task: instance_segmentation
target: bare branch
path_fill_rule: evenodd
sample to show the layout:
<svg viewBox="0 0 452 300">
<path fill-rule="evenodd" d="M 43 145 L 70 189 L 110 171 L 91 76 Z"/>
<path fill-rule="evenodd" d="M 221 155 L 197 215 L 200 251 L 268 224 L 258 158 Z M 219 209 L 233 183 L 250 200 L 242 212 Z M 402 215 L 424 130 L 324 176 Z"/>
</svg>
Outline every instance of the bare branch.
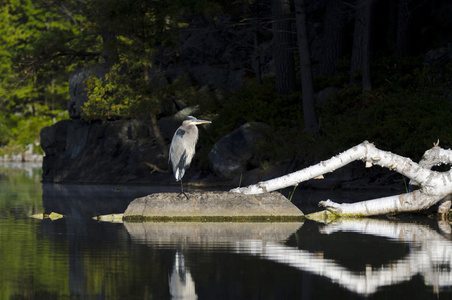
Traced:
<svg viewBox="0 0 452 300">
<path fill-rule="evenodd" d="M 146 162 L 144 162 L 146 165 L 153 169 L 151 172 L 152 173 L 156 171 L 160 173 L 168 174 L 170 173 L 170 169 L 165 170 L 160 168 L 157 166 L 153 164 Z"/>
</svg>

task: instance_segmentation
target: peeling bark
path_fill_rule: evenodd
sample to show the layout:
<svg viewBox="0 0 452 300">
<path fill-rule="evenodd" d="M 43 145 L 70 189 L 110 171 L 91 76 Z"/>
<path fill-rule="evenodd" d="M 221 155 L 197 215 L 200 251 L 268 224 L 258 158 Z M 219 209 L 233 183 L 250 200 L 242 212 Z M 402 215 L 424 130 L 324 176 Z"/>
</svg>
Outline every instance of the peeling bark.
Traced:
<svg viewBox="0 0 452 300">
<path fill-rule="evenodd" d="M 310 179 L 319 178 L 324 174 L 346 165 L 354 160 L 362 160 L 368 168 L 375 164 L 395 171 L 409 178 L 411 184 L 417 184 L 420 188 L 412 192 L 408 193 L 349 204 L 339 204 L 330 200 L 322 201 L 318 204 L 332 213 L 341 216 L 368 216 L 392 213 L 409 212 L 423 210 L 428 208 L 442 200 L 443 202 L 438 213 L 444 218 L 450 208 L 451 202 L 449 196 L 452 192 L 452 170 L 445 172 L 432 171 L 430 167 L 440 164 L 452 164 L 452 151 L 440 148 L 436 142 L 433 148 L 426 151 L 419 165 L 410 159 L 387 151 L 378 149 L 371 143 L 365 141 L 360 144 L 329 159 L 307 168 L 281 177 L 246 187 L 231 190 L 231 192 L 250 194 L 258 194 L 272 191 L 295 185 Z"/>
</svg>

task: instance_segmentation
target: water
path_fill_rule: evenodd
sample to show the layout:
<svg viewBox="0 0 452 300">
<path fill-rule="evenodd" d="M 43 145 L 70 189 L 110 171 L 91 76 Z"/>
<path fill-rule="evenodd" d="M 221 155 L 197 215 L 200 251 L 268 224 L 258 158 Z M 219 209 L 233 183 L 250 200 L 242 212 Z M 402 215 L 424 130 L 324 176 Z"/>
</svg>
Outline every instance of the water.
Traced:
<svg viewBox="0 0 452 300">
<path fill-rule="evenodd" d="M 0 170 L 0 299 L 365 299 L 449 299 L 452 295 L 452 248 L 450 224 L 425 217 L 405 217 L 403 221 L 378 219 L 346 220 L 331 224 L 321 224 L 310 221 L 295 223 L 166 223 L 130 224 L 100 222 L 93 220 L 93 216 L 124 211 L 130 201 L 153 192 L 168 191 L 171 187 L 61 185 L 41 185 L 39 166 L 2 164 Z M 315 210 L 317 200 L 333 199 L 337 201 L 364 200 L 370 196 L 359 193 L 332 191 L 320 192 L 297 190 L 296 203 L 306 211 Z M 51 211 L 66 214 L 66 218 L 55 220 L 29 218 L 33 214 Z"/>
</svg>

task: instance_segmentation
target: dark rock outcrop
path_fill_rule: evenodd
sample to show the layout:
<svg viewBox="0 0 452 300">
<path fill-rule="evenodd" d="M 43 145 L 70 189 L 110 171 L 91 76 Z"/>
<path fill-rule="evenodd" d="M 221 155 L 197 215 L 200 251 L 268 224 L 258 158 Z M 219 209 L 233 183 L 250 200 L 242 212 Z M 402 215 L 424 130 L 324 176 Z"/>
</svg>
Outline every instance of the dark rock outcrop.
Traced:
<svg viewBox="0 0 452 300">
<path fill-rule="evenodd" d="M 177 57 L 175 51 L 167 53 L 166 61 L 176 62 L 167 66 L 166 75 L 173 78 L 187 74 L 191 77 L 196 79 L 202 86 L 208 85 L 227 90 L 240 88 L 243 83 L 243 79 L 248 71 L 249 67 L 249 56 L 250 58 L 253 50 L 242 46 L 245 44 L 253 44 L 253 35 L 247 30 L 243 30 L 242 26 L 234 26 L 234 22 L 225 16 L 216 19 L 215 22 L 209 24 L 199 21 L 189 25 L 186 29 L 181 30 L 180 45 L 177 52 Z M 261 55 L 265 56 L 264 51 L 268 51 L 269 47 L 266 47 Z M 261 67 L 267 71 L 268 67 Z"/>
<path fill-rule="evenodd" d="M 209 159 L 213 170 L 218 176 L 229 179 L 232 179 L 238 175 L 246 171 L 252 163 L 253 156 L 256 152 L 256 144 L 259 139 L 263 137 L 264 131 L 268 129 L 268 124 L 253 122 L 251 123 L 247 123 L 223 137 L 215 144 L 209 154 Z"/>
<path fill-rule="evenodd" d="M 154 181 L 164 175 L 150 174 L 150 168 L 143 162 L 151 162 L 160 166 L 166 170 L 167 158 L 162 156 L 161 151 L 156 142 L 151 128 L 147 123 L 134 120 L 126 120 L 103 123 L 99 122 L 89 123 L 79 120 L 64 120 L 41 130 L 41 145 L 45 152 L 43 164 L 43 182 L 76 182 L 105 183 L 149 182 L 152 175 Z"/>
<path fill-rule="evenodd" d="M 424 57 L 424 63 L 431 64 L 438 64 L 444 65 L 448 64 L 452 62 L 452 45 L 451 47 L 450 43 L 448 47 L 441 47 L 437 49 L 431 50 L 426 53 Z"/>
<path fill-rule="evenodd" d="M 84 103 L 88 101 L 88 96 L 85 90 L 85 85 L 84 81 L 87 79 L 90 74 L 94 74 L 97 78 L 103 78 L 107 72 L 107 69 L 100 66 L 96 68 L 79 69 L 71 73 L 68 80 L 69 86 L 69 91 L 68 110 L 70 118 L 80 118 L 82 110 Z"/>
<path fill-rule="evenodd" d="M 340 92 L 340 89 L 336 87 L 327 87 L 318 92 L 315 96 L 316 102 L 319 106 L 322 106 L 332 99 L 339 90 Z"/>
</svg>

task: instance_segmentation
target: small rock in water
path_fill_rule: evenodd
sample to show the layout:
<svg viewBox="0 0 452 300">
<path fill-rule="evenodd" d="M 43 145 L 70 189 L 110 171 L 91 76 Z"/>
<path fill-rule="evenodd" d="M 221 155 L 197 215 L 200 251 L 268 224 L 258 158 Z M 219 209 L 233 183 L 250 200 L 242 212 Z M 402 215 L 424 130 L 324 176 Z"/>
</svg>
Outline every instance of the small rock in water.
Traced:
<svg viewBox="0 0 452 300">
<path fill-rule="evenodd" d="M 29 216 L 32 218 L 43 220 L 43 219 L 47 219 L 47 218 L 53 221 L 56 220 L 60 219 L 65 217 L 66 216 L 58 213 L 52 212 L 49 214 L 42 213 L 40 214 L 36 214 Z"/>
<path fill-rule="evenodd" d="M 95 220 L 107 222 L 118 223 L 123 223 L 123 214 L 110 214 L 106 215 L 100 215 L 92 218 Z"/>
</svg>

